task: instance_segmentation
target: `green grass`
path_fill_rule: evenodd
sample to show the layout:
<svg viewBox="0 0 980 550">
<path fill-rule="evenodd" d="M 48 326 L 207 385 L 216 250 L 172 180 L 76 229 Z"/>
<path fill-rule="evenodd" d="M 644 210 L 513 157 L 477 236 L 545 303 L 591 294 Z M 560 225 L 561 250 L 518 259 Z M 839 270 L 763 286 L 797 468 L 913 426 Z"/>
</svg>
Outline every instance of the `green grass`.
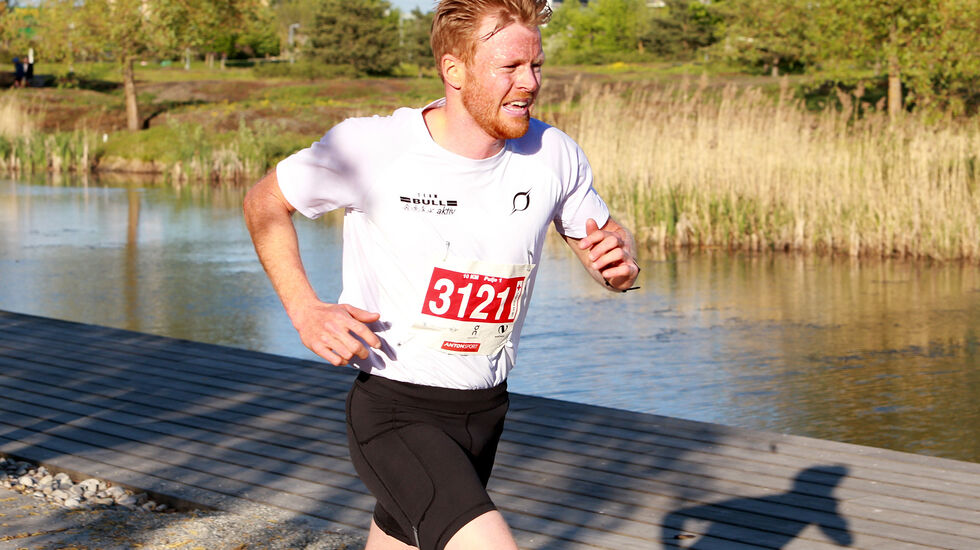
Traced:
<svg viewBox="0 0 980 550">
<path fill-rule="evenodd" d="M 216 63 L 213 69 L 208 67 L 203 61 L 192 61 L 190 70 L 185 70 L 182 63 L 176 63 L 165 67 L 153 62 L 142 67 L 138 62 L 134 67 L 137 80 L 152 82 L 165 82 L 207 80 L 253 80 L 254 76 L 251 67 L 226 67 L 223 71 Z M 74 64 L 74 75 L 83 78 L 118 83 L 122 83 L 122 67 L 120 63 L 112 62 L 88 62 Z M 69 74 L 69 65 L 65 63 L 40 63 L 35 68 L 36 74 L 47 74 L 62 76 Z"/>
<path fill-rule="evenodd" d="M 200 178 L 205 180 L 250 178 L 260 175 L 293 152 L 310 144 L 309 137 L 301 134 L 286 132 L 267 124 L 249 125 L 242 119 L 237 130 L 221 132 L 207 132 L 203 125 L 190 123 L 156 126 L 140 132 L 121 131 L 109 135 L 108 140 L 97 148 L 96 157 L 100 159 L 130 159 L 167 166 L 166 172 L 179 174 L 186 178 Z"/>
</svg>

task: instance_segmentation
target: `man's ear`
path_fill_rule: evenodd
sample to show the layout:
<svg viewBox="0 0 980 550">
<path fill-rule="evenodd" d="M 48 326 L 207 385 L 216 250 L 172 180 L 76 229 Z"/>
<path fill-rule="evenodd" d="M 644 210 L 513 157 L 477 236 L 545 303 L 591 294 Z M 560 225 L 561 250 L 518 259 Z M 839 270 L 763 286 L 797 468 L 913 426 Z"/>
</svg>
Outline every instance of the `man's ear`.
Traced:
<svg viewBox="0 0 980 550">
<path fill-rule="evenodd" d="M 465 80 L 465 65 L 462 60 L 448 53 L 441 58 L 441 68 L 444 80 L 448 85 L 457 90 L 461 89 L 462 85 Z"/>
</svg>

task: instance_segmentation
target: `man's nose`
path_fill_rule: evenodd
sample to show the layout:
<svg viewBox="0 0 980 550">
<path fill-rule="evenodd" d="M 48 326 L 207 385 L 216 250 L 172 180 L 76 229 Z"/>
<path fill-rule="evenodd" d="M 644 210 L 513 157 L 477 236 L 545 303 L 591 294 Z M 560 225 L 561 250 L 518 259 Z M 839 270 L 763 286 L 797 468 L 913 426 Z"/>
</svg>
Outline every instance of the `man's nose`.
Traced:
<svg viewBox="0 0 980 550">
<path fill-rule="evenodd" d="M 517 83 L 518 88 L 525 91 L 533 93 L 539 89 L 541 80 L 541 75 L 540 71 L 537 67 L 529 66 L 524 66 L 520 68 Z"/>
</svg>

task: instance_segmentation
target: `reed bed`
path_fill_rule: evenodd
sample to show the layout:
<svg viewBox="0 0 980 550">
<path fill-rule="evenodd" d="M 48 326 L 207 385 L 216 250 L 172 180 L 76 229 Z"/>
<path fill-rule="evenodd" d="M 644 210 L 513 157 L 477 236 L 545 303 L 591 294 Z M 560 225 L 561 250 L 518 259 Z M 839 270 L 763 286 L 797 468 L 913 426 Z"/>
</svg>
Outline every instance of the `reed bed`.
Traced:
<svg viewBox="0 0 980 550">
<path fill-rule="evenodd" d="M 858 119 L 849 111 L 806 112 L 785 88 L 777 100 L 758 89 L 729 86 L 712 92 L 703 81 L 662 88 L 613 86 L 594 86 L 553 109 L 549 117 L 579 142 L 589 157 L 596 175 L 596 185 L 619 217 L 633 228 L 639 240 L 654 249 L 685 247 L 822 252 L 867 256 L 979 260 L 980 250 L 980 120 L 927 122 L 913 116 L 891 123 L 885 115 L 872 112 Z"/>
<path fill-rule="evenodd" d="M 169 164 L 168 173 L 175 183 L 184 183 L 198 181 L 221 182 L 235 182 L 254 181 L 270 168 L 278 158 L 285 156 L 278 130 L 269 125 L 259 124 L 254 129 L 241 120 L 237 129 L 218 144 L 207 137 L 201 125 L 178 125 L 173 128 L 177 135 L 177 141 L 174 145 L 176 156 Z"/>
<path fill-rule="evenodd" d="M 48 133 L 39 130 L 40 109 L 36 109 L 13 93 L 0 94 L 0 172 L 11 175 L 88 173 L 94 171 L 161 174 L 176 183 L 201 182 L 236 182 L 253 181 L 297 147 L 295 136 L 284 137 L 281 130 L 267 123 L 247 124 L 243 119 L 236 130 L 219 134 L 207 132 L 201 124 L 179 123 L 135 133 L 118 132 L 111 135 L 82 130 Z"/>
<path fill-rule="evenodd" d="M 0 96 L 0 172 L 12 174 L 28 174 L 37 172 L 52 171 L 58 173 L 88 171 L 91 157 L 90 152 L 95 141 L 94 136 L 81 131 L 44 134 L 37 131 L 38 119 L 38 112 L 25 105 L 15 94 L 10 93 Z"/>
</svg>

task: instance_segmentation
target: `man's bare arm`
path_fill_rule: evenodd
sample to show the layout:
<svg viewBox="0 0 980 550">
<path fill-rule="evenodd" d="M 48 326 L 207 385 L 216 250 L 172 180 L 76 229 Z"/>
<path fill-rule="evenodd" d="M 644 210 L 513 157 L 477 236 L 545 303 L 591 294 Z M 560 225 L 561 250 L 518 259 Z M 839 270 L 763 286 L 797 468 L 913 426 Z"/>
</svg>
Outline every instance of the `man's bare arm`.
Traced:
<svg viewBox="0 0 980 550">
<path fill-rule="evenodd" d="M 365 324 L 379 320 L 379 315 L 347 304 L 331 304 L 323 302 L 318 298 L 307 276 L 300 256 L 298 238 L 291 218 L 295 210 L 284 197 L 279 187 L 274 169 L 247 192 L 244 202 L 245 220 L 258 256 L 303 343 L 315 353 L 335 365 L 347 364 L 354 356 L 366 358 L 369 354 L 362 341 L 375 348 L 380 347 L 380 340 Z"/>
<path fill-rule="evenodd" d="M 596 221 L 590 218 L 586 224 L 586 237 L 580 239 L 564 236 L 566 241 L 590 274 L 596 281 L 612 290 L 625 291 L 631 288 L 640 272 L 636 259 L 636 245 L 630 232 L 610 217 L 603 227 L 599 228 Z"/>
</svg>

